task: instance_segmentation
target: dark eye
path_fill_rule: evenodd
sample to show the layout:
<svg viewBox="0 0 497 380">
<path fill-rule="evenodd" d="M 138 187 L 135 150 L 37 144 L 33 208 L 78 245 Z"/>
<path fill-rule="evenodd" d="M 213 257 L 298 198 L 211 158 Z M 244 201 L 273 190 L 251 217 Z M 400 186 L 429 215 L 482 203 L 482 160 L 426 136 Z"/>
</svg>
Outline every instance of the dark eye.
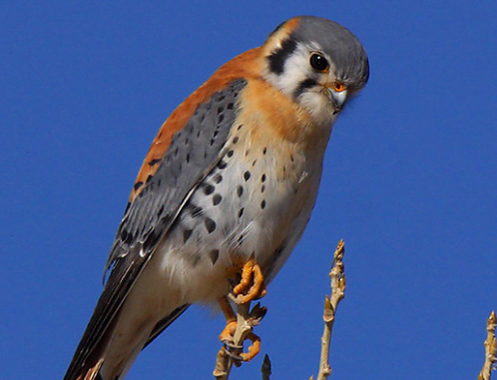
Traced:
<svg viewBox="0 0 497 380">
<path fill-rule="evenodd" d="M 325 71 L 329 66 L 329 64 L 327 60 L 321 54 L 315 53 L 311 55 L 310 60 L 310 64 L 312 68 L 318 71 Z"/>
</svg>

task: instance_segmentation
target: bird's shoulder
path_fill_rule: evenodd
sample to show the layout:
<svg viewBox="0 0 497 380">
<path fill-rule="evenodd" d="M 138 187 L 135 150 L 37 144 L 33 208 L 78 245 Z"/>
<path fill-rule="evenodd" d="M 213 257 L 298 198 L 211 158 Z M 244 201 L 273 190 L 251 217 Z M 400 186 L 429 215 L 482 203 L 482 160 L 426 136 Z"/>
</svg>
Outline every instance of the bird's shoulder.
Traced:
<svg viewBox="0 0 497 380">
<path fill-rule="evenodd" d="M 257 80 L 260 76 L 262 68 L 260 60 L 261 48 L 254 48 L 239 55 L 229 61 L 218 69 L 210 78 L 188 97 L 176 108 L 162 125 L 154 139 L 148 152 L 144 159 L 135 181 L 129 200 L 132 202 L 141 190 L 142 186 L 150 176 L 155 174 L 162 159 L 170 146 L 173 136 L 187 125 L 200 104 L 207 102 L 217 92 L 223 91 L 232 82 L 237 79 L 243 79 L 248 82 Z"/>
</svg>

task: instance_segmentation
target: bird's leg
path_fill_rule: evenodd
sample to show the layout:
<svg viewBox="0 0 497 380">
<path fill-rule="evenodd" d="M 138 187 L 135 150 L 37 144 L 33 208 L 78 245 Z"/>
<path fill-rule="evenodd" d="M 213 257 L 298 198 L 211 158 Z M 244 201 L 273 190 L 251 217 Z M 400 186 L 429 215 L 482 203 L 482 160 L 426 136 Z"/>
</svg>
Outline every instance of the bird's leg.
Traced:
<svg viewBox="0 0 497 380">
<path fill-rule="evenodd" d="M 235 361 L 235 363 L 242 361 L 248 362 L 254 358 L 260 351 L 260 339 L 256 334 L 252 332 L 253 327 L 258 324 L 266 312 L 266 308 L 262 307 L 258 304 L 249 311 L 250 303 L 245 303 L 237 306 L 238 315 L 235 314 L 227 298 L 223 297 L 218 300 L 221 309 L 226 318 L 227 322 L 226 326 L 220 334 L 220 340 L 224 343 L 228 350 L 223 351 Z M 252 343 L 246 353 L 242 352 L 243 348 L 243 342 L 249 339 Z"/>
<path fill-rule="evenodd" d="M 260 350 L 260 338 L 252 332 L 253 327 L 258 324 L 265 314 L 266 310 L 258 304 L 250 311 L 250 301 L 263 297 L 266 293 L 263 274 L 260 267 L 253 257 L 242 265 L 239 283 L 235 286 L 230 294 L 230 298 L 237 304 L 237 312 L 236 315 L 227 298 L 227 297 L 220 298 L 218 302 L 227 322 L 226 326 L 220 334 L 220 339 L 226 346 L 229 350 L 225 352 L 230 356 L 237 362 L 244 361 L 249 361 L 257 355 Z M 249 339 L 252 343 L 247 352 L 243 352 L 243 342 Z"/>
<path fill-rule="evenodd" d="M 248 332 L 245 338 L 245 340 L 249 340 L 253 343 L 248 348 L 246 353 L 243 352 L 239 355 L 242 361 L 247 362 L 251 360 L 260 352 L 261 340 L 259 336 L 252 332 Z"/>
<path fill-rule="evenodd" d="M 237 319 L 236 315 L 228 301 L 227 297 L 222 297 L 217 301 L 226 319 L 226 325 L 219 337 L 222 342 L 229 345 L 232 342 L 235 331 L 237 324 Z"/>
<path fill-rule="evenodd" d="M 232 292 L 234 301 L 238 304 L 242 304 L 250 302 L 250 301 L 264 297 L 267 293 L 261 268 L 252 256 L 242 267 L 241 278 L 240 282 L 234 287 Z"/>
</svg>

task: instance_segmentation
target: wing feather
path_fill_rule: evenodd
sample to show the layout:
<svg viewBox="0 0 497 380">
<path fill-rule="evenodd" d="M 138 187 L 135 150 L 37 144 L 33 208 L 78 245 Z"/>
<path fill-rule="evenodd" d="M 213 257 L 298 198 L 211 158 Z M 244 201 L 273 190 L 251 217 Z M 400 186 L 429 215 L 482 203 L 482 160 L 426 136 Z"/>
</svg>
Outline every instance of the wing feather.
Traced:
<svg viewBox="0 0 497 380">
<path fill-rule="evenodd" d="M 111 270 L 105 287 L 64 379 L 74 379 L 98 357 L 105 346 L 114 322 L 130 290 L 162 238 L 167 238 L 167 234 L 179 213 L 191 194 L 217 163 L 221 156 L 231 128 L 236 118 L 238 107 L 238 94 L 246 85 L 246 79 L 234 79 L 224 89 L 213 94 L 208 101 L 200 104 L 184 127 L 173 136 L 157 170 L 141 185 L 141 189 L 126 209 L 108 258 L 106 270 Z M 149 339 L 153 340 L 166 326 L 158 326 Z"/>
</svg>

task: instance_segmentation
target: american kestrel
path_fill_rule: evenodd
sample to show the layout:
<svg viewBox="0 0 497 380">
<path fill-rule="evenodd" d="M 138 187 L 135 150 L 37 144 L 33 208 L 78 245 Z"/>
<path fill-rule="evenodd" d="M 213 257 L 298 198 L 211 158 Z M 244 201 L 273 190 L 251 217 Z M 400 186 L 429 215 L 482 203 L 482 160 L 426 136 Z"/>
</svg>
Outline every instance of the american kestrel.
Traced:
<svg viewBox="0 0 497 380">
<path fill-rule="evenodd" d="M 314 206 L 322 172 L 323 157 L 334 121 L 348 100 L 363 88 L 368 79 L 369 68 L 367 56 L 360 42 L 350 31 L 335 22 L 312 16 L 301 16 L 285 21 L 273 31 L 263 45 L 241 54 L 221 67 L 174 111 L 161 127 L 140 169 L 107 261 L 106 270 L 110 272 L 105 287 L 64 379 L 93 379 L 110 380 L 123 379 L 140 351 L 155 338 L 193 303 L 221 303 L 226 309 L 226 296 L 233 291 L 239 298 L 239 302 L 247 302 L 265 293 L 265 287 L 277 273 L 302 235 Z M 254 283 L 235 285 L 243 278 Z"/>
</svg>

